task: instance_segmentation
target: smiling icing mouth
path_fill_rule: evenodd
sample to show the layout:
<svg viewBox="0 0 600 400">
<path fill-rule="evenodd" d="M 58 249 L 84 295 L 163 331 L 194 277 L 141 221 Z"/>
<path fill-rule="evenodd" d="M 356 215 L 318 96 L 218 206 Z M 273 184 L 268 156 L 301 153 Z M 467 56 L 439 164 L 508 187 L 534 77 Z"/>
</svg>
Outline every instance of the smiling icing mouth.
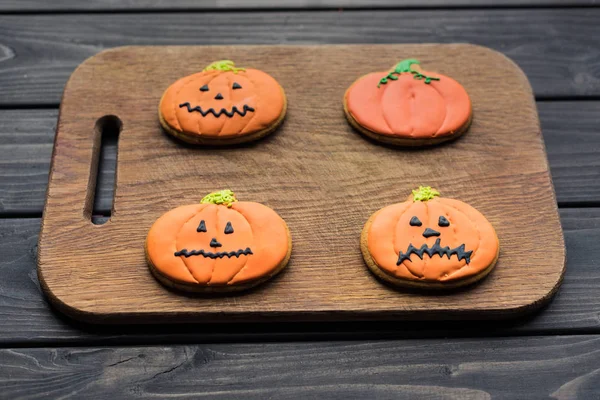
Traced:
<svg viewBox="0 0 600 400">
<path fill-rule="evenodd" d="M 419 249 L 416 248 L 410 243 L 405 253 L 400 252 L 398 260 L 396 265 L 399 265 L 406 260 L 410 260 L 410 255 L 415 254 L 422 260 L 425 253 L 431 258 L 434 255 L 438 255 L 441 259 L 445 255 L 449 260 L 452 255 L 457 255 L 458 261 L 465 259 L 468 265 L 473 251 L 465 251 L 465 244 L 452 249 L 447 246 L 441 248 L 440 243 L 441 239 L 439 237 L 435 242 L 433 246 L 429 247 L 427 244 L 423 244 Z"/>
<path fill-rule="evenodd" d="M 187 111 L 190 113 L 194 112 L 198 112 L 204 117 L 209 114 L 213 114 L 217 118 L 222 115 L 226 115 L 228 117 L 233 117 L 236 113 L 243 117 L 249 112 L 254 112 L 255 109 L 247 105 L 243 105 L 243 111 L 241 111 L 235 106 L 232 107 L 231 111 L 227 111 L 224 107 L 219 111 L 215 111 L 212 107 L 207 110 L 203 110 L 200 106 L 193 107 L 193 109 L 188 101 L 179 105 L 179 108 L 187 107 Z"/>
<path fill-rule="evenodd" d="M 174 253 L 174 256 L 178 257 L 181 256 L 188 257 L 200 255 L 204 257 L 213 259 L 226 257 L 230 258 L 235 256 L 237 259 L 241 255 L 251 255 L 253 254 L 250 248 L 248 247 L 244 250 L 241 249 L 237 251 L 225 252 L 213 252 L 202 250 L 194 250 L 188 251 L 187 249 L 183 249 Z"/>
</svg>

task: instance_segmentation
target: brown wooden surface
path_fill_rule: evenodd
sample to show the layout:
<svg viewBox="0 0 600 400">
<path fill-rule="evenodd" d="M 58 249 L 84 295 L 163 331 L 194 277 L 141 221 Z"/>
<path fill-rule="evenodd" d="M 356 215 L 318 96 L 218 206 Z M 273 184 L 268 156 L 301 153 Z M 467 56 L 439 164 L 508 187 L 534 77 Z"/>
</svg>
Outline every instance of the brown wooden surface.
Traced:
<svg viewBox="0 0 600 400">
<path fill-rule="evenodd" d="M 59 308 L 78 318 L 96 322 L 132 322 L 283 319 L 422 318 L 490 318 L 524 312 L 544 302 L 559 283 L 564 269 L 564 244 L 531 89 L 523 73 L 504 56 L 481 47 L 465 45 L 346 46 L 128 47 L 102 53 L 83 64 L 68 82 L 62 104 L 39 249 L 39 274 L 52 300 Z M 153 220 L 173 207 L 198 201 L 207 192 L 226 187 L 233 189 L 240 199 L 261 202 L 275 209 L 288 222 L 294 241 L 294 251 L 287 272 L 249 294 L 214 299 L 186 297 L 167 291 L 152 278 L 145 264 L 142 243 Z M 496 228 L 501 242 L 501 254 L 495 272 L 475 287 L 447 295 L 426 295 L 396 291 L 380 284 L 367 272 L 358 248 L 359 231 L 370 214 L 385 205 L 404 200 L 411 189 L 420 184 L 434 185 L 446 196 L 465 200 L 483 212 Z M 273 135 L 253 145 L 226 149 L 196 149 L 177 144 L 161 132 L 155 115 L 159 97 L 173 80 L 196 71 L 215 59 L 232 58 L 239 64 L 263 69 L 278 79 L 288 94 L 289 108 L 284 126 Z M 406 55 L 420 59 L 428 69 L 452 76 L 465 86 L 473 101 L 474 119 L 470 132 L 456 142 L 426 150 L 398 150 L 374 144 L 351 130 L 345 121 L 341 107 L 342 94 L 355 78 L 370 71 L 384 70 Z M 101 116 L 115 114 L 124 122 L 119 144 L 116 197 L 111 221 L 99 227 L 91 224 L 83 205 L 90 204 L 92 161 L 99 148 L 94 126 Z"/>
</svg>

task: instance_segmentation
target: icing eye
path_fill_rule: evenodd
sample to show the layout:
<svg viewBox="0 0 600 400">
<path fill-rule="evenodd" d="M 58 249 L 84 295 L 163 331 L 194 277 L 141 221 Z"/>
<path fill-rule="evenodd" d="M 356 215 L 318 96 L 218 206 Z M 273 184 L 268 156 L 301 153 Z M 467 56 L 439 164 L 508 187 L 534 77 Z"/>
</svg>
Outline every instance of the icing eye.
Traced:
<svg viewBox="0 0 600 400">
<path fill-rule="evenodd" d="M 199 225 L 197 229 L 197 232 L 207 232 L 206 225 L 204 220 L 201 220 Z"/>
<path fill-rule="evenodd" d="M 232 88 L 233 89 L 241 89 L 242 87 L 241 85 L 236 82 L 234 82 Z"/>
<path fill-rule="evenodd" d="M 234 230 L 232 226 L 231 222 L 227 222 L 224 232 L 225 234 L 229 234 L 234 233 Z"/>
<path fill-rule="evenodd" d="M 439 218 L 438 225 L 441 227 L 447 227 L 451 224 L 450 223 L 444 216 L 440 216 Z"/>
<path fill-rule="evenodd" d="M 200 91 L 204 92 L 209 91 L 209 89 L 208 85 L 205 84 L 205 85 L 200 88 Z"/>
<path fill-rule="evenodd" d="M 410 226 L 422 226 L 422 222 L 417 218 L 419 217 L 413 216 L 410 221 Z"/>
</svg>

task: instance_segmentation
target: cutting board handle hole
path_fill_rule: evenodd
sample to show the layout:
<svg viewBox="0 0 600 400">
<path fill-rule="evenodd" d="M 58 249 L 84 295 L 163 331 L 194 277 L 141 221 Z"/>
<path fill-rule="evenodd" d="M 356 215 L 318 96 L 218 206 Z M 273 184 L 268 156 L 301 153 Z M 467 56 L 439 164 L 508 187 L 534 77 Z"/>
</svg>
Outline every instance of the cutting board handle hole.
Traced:
<svg viewBox="0 0 600 400">
<path fill-rule="evenodd" d="M 119 135 L 122 129 L 122 122 L 117 116 L 111 115 L 107 115 L 98 119 L 95 126 L 96 144 L 92 161 L 92 172 L 90 176 L 88 202 L 85 209 L 92 212 L 86 212 L 94 225 L 103 225 L 109 220 L 113 210 L 114 198 L 116 183 L 116 173 Z"/>
</svg>

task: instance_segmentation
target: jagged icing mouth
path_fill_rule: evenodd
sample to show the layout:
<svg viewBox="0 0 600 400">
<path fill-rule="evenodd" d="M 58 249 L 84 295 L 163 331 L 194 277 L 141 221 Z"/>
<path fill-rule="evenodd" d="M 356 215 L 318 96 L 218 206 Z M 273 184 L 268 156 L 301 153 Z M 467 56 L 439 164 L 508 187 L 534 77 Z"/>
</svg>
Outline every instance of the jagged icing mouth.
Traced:
<svg viewBox="0 0 600 400">
<path fill-rule="evenodd" d="M 212 108 L 205 110 L 198 106 L 192 108 L 189 102 L 186 102 L 179 105 L 179 108 L 182 108 L 186 107 L 189 113 L 195 112 L 199 112 L 205 118 L 208 114 L 212 114 L 217 118 L 221 116 L 221 115 L 225 115 L 230 118 L 234 116 L 236 113 L 243 117 L 249 112 L 254 112 L 255 109 L 247 105 L 247 104 L 243 106 L 243 110 L 241 111 L 235 106 L 229 111 L 222 107 L 220 111 L 216 111 Z"/>
<path fill-rule="evenodd" d="M 245 250 L 241 249 L 237 251 L 225 252 L 213 252 L 202 250 L 194 250 L 188 251 L 187 249 L 183 249 L 174 253 L 175 257 L 183 256 L 187 258 L 193 256 L 197 256 L 199 255 L 204 257 L 213 259 L 227 257 L 229 258 L 234 257 L 238 258 L 242 255 L 251 255 L 253 254 L 250 248 L 248 246 Z"/>
<path fill-rule="evenodd" d="M 468 265 L 473 251 L 465 251 L 465 244 L 464 244 L 452 249 L 447 246 L 442 248 L 440 244 L 441 240 L 439 237 L 431 248 L 426 244 L 424 244 L 418 249 L 411 244 L 410 243 L 405 253 L 400 252 L 397 264 L 399 265 L 406 260 L 410 260 L 411 255 L 415 254 L 422 260 L 424 255 L 427 254 L 430 258 L 437 254 L 441 258 L 446 255 L 449 260 L 451 256 L 456 255 L 458 260 L 459 261 L 465 259 Z"/>
</svg>

